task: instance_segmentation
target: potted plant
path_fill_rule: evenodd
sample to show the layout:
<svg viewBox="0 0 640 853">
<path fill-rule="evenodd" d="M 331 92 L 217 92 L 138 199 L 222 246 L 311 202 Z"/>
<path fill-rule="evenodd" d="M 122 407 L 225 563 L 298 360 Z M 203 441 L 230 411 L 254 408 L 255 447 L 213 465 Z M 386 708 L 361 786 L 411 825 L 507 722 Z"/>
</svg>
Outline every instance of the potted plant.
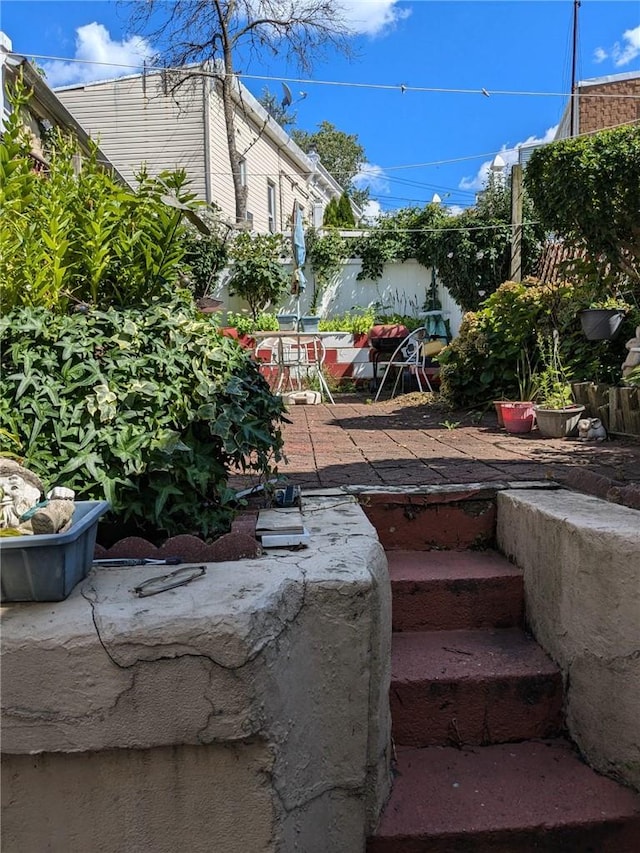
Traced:
<svg viewBox="0 0 640 853">
<path fill-rule="evenodd" d="M 532 429 L 535 415 L 533 405 L 537 392 L 537 379 L 532 367 L 528 352 L 523 352 L 518 359 L 517 371 L 518 389 L 518 401 L 499 400 L 493 401 L 499 426 L 503 426 L 508 432 L 517 433 L 528 432 Z"/>
<path fill-rule="evenodd" d="M 288 280 L 284 266 L 280 260 L 284 253 L 284 244 L 280 234 L 252 234 L 248 232 L 242 232 L 237 235 L 229 251 L 229 255 L 232 261 L 231 274 L 229 281 L 229 295 L 245 298 L 254 321 L 264 311 L 267 305 L 276 303 L 286 288 Z"/>
<path fill-rule="evenodd" d="M 542 436 L 559 438 L 569 436 L 577 429 L 577 425 L 585 407 L 574 402 L 568 375 L 562 363 L 559 351 L 559 334 L 555 329 L 551 338 L 539 337 L 540 356 L 543 368 L 537 376 L 537 402 L 534 407 L 538 430 Z"/>
</svg>

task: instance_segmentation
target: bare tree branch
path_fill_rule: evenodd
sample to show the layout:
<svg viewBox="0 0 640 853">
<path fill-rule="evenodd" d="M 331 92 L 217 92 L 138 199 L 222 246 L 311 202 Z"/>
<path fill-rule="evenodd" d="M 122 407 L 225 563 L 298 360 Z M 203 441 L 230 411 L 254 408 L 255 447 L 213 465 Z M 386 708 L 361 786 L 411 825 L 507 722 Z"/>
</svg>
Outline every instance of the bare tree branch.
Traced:
<svg viewBox="0 0 640 853">
<path fill-rule="evenodd" d="M 329 49 L 351 56 L 349 40 L 353 33 L 345 17 L 340 0 L 175 0 L 171 4 L 161 0 L 143 0 L 127 4 L 131 10 L 130 19 L 136 31 L 143 34 L 159 47 L 162 58 L 172 66 L 211 63 L 211 69 L 220 68 L 220 73 L 213 72 L 220 82 L 229 158 L 234 186 L 236 221 L 244 221 L 246 217 L 247 188 L 242 186 L 240 175 L 241 156 L 237 148 L 235 126 L 235 56 L 241 49 L 245 58 L 263 55 L 265 51 L 275 55 L 281 55 L 308 73 L 315 62 Z"/>
</svg>

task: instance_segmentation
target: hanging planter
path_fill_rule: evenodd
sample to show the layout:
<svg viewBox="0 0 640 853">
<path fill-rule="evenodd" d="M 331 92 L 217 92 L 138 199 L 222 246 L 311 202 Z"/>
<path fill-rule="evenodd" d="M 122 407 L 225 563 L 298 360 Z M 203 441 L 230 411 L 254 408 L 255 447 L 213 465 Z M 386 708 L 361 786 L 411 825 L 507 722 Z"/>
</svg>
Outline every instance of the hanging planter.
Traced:
<svg viewBox="0 0 640 853">
<path fill-rule="evenodd" d="M 583 332 L 588 340 L 606 340 L 613 339 L 619 330 L 625 315 L 623 310 L 615 308 L 608 309 L 602 308 L 592 308 L 582 310 L 578 312 Z"/>
</svg>

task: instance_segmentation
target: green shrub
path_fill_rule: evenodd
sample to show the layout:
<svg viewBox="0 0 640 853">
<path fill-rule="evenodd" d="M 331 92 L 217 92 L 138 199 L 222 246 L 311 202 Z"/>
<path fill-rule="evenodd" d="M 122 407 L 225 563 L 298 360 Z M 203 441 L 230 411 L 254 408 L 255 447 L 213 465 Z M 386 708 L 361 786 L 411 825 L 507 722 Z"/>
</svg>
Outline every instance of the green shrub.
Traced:
<svg viewBox="0 0 640 853">
<path fill-rule="evenodd" d="M 373 309 L 367 309 L 362 312 L 350 312 L 320 321 L 319 326 L 319 331 L 328 331 L 343 332 L 353 334 L 366 334 L 376 321 Z"/>
<path fill-rule="evenodd" d="M 198 213 L 210 230 L 210 234 L 206 235 L 200 232 L 197 228 L 189 227 L 183 239 L 182 244 L 184 251 L 184 262 L 189 280 L 189 285 L 195 297 L 209 295 L 218 275 L 226 264 L 228 252 L 226 241 L 229 230 L 221 220 L 220 211 L 216 204 L 212 204 L 211 209 L 206 213 Z"/>
<path fill-rule="evenodd" d="M 537 370 L 539 358 L 538 332 L 551 333 L 554 328 L 559 331 L 561 359 L 573 381 L 598 381 L 616 384 L 620 377 L 620 367 L 625 356 L 625 343 L 639 319 L 637 312 L 630 312 L 626 318 L 620 335 L 615 341 L 589 342 L 582 333 L 576 311 L 585 306 L 583 292 L 569 283 L 546 285 L 530 280 L 522 283 L 506 282 L 486 300 L 480 310 L 465 314 L 458 337 L 437 357 L 441 367 L 441 390 L 444 400 L 455 407 L 474 407 L 486 405 L 493 399 L 518 399 L 518 363 L 524 352 L 533 371 Z"/>
<path fill-rule="evenodd" d="M 225 325 L 229 327 L 236 328 L 240 336 L 247 336 L 256 331 L 277 331 L 279 327 L 277 316 L 272 313 L 261 313 L 256 319 L 244 313 L 227 312 L 225 319 Z"/>
<path fill-rule="evenodd" d="M 288 282 L 288 275 L 281 261 L 285 253 L 285 245 L 282 236 L 278 234 L 254 234 L 242 231 L 235 239 L 229 251 L 230 258 L 233 262 L 229 284 L 229 294 L 238 296 L 246 300 L 254 319 L 270 304 L 276 304 L 286 287 Z"/>
<path fill-rule="evenodd" d="M 227 528 L 232 513 L 227 478 L 232 467 L 267 474 L 279 457 L 281 400 L 272 396 L 255 363 L 235 341 L 222 337 L 210 319 L 198 314 L 186 294 L 179 294 L 170 304 L 152 304 L 143 309 L 93 311 L 85 315 L 53 315 L 44 308 L 17 308 L 0 320 L 2 392 L 0 399 L 0 435 L 15 435 L 26 464 L 50 486 L 65 485 L 75 489 L 80 499 L 108 498 L 120 522 L 136 524 L 141 533 L 158 529 L 169 534 L 194 531 L 207 535 Z"/>
<path fill-rule="evenodd" d="M 100 307 L 140 305 L 173 287 L 182 267 L 182 214 L 194 206 L 193 196 L 187 192 L 185 172 L 164 173 L 155 180 L 142 173 L 135 191 L 122 185 L 97 162 L 97 149 L 83 159 L 81 173 L 75 174 L 76 142 L 57 131 L 51 134 L 51 149 L 47 152 L 49 165 L 46 175 L 35 173 L 28 155 L 31 146 L 19 116 L 30 98 L 18 82 L 0 145 L 0 207 L 4 211 L 0 221 L 0 282 L 4 311 L 17 306 L 43 306 L 65 312 L 71 303 L 84 302 Z"/>
</svg>

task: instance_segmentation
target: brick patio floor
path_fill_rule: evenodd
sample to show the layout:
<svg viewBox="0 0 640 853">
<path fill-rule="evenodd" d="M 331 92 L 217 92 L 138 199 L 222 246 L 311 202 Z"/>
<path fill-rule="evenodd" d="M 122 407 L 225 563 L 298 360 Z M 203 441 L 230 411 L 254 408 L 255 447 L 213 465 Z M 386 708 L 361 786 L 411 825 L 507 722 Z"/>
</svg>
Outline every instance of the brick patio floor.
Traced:
<svg viewBox="0 0 640 853">
<path fill-rule="evenodd" d="M 576 489 L 640 508 L 640 440 L 614 437 L 604 442 L 583 442 L 577 439 L 542 439 L 535 430 L 527 435 L 513 435 L 498 427 L 495 414 L 487 413 L 475 424 L 468 413 L 447 414 L 427 404 L 401 405 L 399 400 L 368 404 L 362 397 L 343 395 L 335 405 L 292 406 L 286 415 L 291 422 L 284 427 L 286 461 L 279 466 L 287 481 L 310 488 L 350 485 L 392 486 L 542 480 L 554 480 Z"/>
</svg>

